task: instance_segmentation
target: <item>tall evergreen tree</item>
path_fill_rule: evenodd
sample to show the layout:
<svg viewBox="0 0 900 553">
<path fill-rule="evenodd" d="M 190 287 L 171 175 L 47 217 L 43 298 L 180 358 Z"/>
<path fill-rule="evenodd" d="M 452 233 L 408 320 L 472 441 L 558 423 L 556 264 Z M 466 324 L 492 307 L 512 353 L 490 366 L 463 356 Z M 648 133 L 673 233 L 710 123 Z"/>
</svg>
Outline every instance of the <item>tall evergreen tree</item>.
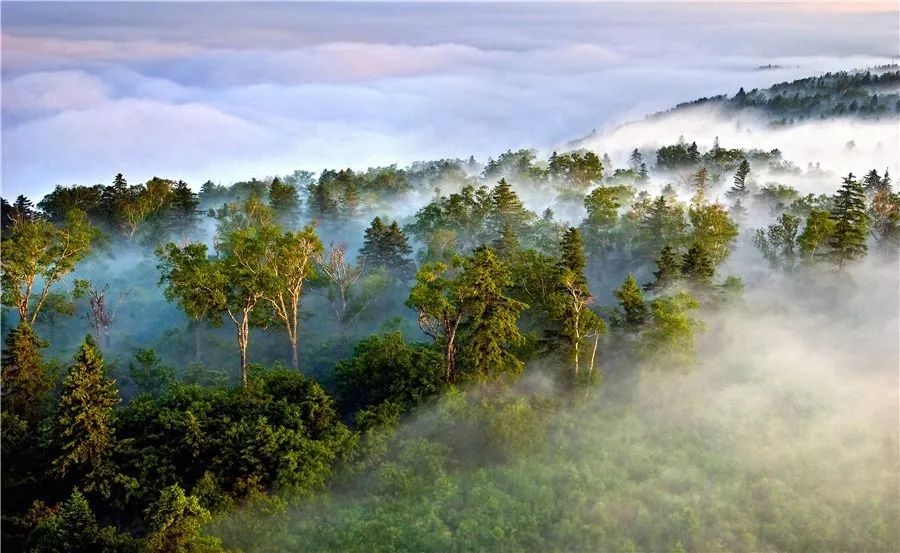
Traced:
<svg viewBox="0 0 900 553">
<path fill-rule="evenodd" d="M 300 211 L 300 199 L 296 188 L 292 185 L 282 181 L 276 176 L 270 184 L 268 193 L 269 197 L 269 203 L 274 212 L 278 224 L 287 229 L 292 229 L 296 221 Z"/>
<path fill-rule="evenodd" d="M 866 255 L 867 249 L 866 239 L 868 234 L 869 219 L 866 204 L 865 191 L 863 187 L 854 177 L 852 173 L 844 179 L 841 187 L 835 196 L 831 216 L 835 223 L 834 230 L 828 243 L 830 259 L 840 267 Z"/>
<path fill-rule="evenodd" d="M 515 254 L 519 249 L 519 242 L 518 237 L 510 224 L 505 224 L 499 237 L 492 242 L 491 247 L 501 261 L 508 262 L 513 258 Z"/>
<path fill-rule="evenodd" d="M 198 225 L 199 203 L 198 197 L 184 181 L 178 181 L 173 188 L 171 198 L 169 202 L 167 217 L 168 221 L 168 230 L 170 234 L 183 240 L 195 231 Z"/>
<path fill-rule="evenodd" d="M 488 216 L 488 224 L 490 233 L 493 238 L 499 237 L 506 225 L 510 225 L 515 233 L 522 233 L 535 217 L 526 207 L 508 182 L 503 177 L 490 193 L 490 212 Z"/>
<path fill-rule="evenodd" d="M 365 231 L 364 242 L 359 254 L 360 258 L 368 268 L 384 268 L 395 279 L 405 279 L 411 275 L 413 264 L 409 256 L 413 251 L 405 234 L 396 221 L 386 226 L 380 217 L 376 217 Z"/>
<path fill-rule="evenodd" d="M 734 176 L 734 184 L 726 193 L 726 197 L 734 201 L 746 201 L 750 193 L 747 183 L 747 178 L 751 171 L 749 163 L 746 159 L 743 159 L 738 167 Z"/>
<path fill-rule="evenodd" d="M 622 315 L 621 322 L 626 329 L 633 330 L 640 328 L 646 320 L 647 314 L 647 306 L 644 299 L 642 291 L 633 274 L 629 274 L 620 288 L 614 291 L 615 296 L 619 299 L 619 307 Z"/>
<path fill-rule="evenodd" d="M 882 187 L 882 179 L 876 170 L 872 169 L 863 177 L 862 185 L 866 193 L 869 195 L 873 194 Z"/>
<path fill-rule="evenodd" d="M 635 171 L 639 171 L 642 166 L 646 167 L 643 162 L 643 158 L 641 153 L 636 147 L 631 153 L 629 157 L 629 164 L 631 169 Z"/>
<path fill-rule="evenodd" d="M 92 337 L 88 335 L 82 344 L 73 365 L 63 383 L 63 388 L 59 403 L 56 430 L 57 444 L 59 455 L 54 463 L 55 468 L 61 475 L 74 477 L 76 482 L 81 482 L 85 491 L 98 491 L 107 496 L 113 473 L 110 457 L 115 448 L 115 439 L 112 421 L 112 409 L 120 400 L 114 381 L 106 379 L 102 357 Z"/>
<path fill-rule="evenodd" d="M 667 244 L 661 249 L 656 261 L 657 270 L 654 273 L 654 281 L 646 286 L 648 290 L 661 290 L 667 287 L 676 281 L 681 277 L 681 266 L 679 257 L 676 251 L 672 246 Z"/>
<path fill-rule="evenodd" d="M 48 345 L 39 339 L 28 322 L 22 321 L 10 332 L 6 340 L 2 366 L 2 398 L 3 412 L 21 417 L 33 428 L 42 414 L 46 395 L 50 389 L 51 383 L 45 371 L 40 349 Z"/>
<path fill-rule="evenodd" d="M 570 271 L 574 276 L 578 284 L 587 286 L 587 281 L 584 274 L 586 266 L 586 260 L 584 252 L 584 244 L 579 230 L 574 227 L 570 227 L 564 233 L 559 245 L 559 253 L 560 257 L 558 266 L 561 271 Z"/>
<path fill-rule="evenodd" d="M 702 244 L 695 242 L 688 250 L 684 256 L 681 268 L 682 274 L 694 283 L 705 284 L 711 284 L 715 271 L 715 265 L 709 252 Z"/>
<path fill-rule="evenodd" d="M 461 327 L 465 348 L 464 352 L 468 367 L 477 379 L 489 380 L 502 376 L 517 377 L 521 372 L 524 364 L 509 351 L 510 345 L 518 344 L 523 339 L 517 324 L 519 314 L 529 306 L 508 296 L 506 291 L 512 284 L 509 271 L 488 247 L 483 246 L 476 249 L 466 261 L 463 272 L 460 276 L 459 291 L 461 301 L 467 305 L 470 316 Z"/>
</svg>

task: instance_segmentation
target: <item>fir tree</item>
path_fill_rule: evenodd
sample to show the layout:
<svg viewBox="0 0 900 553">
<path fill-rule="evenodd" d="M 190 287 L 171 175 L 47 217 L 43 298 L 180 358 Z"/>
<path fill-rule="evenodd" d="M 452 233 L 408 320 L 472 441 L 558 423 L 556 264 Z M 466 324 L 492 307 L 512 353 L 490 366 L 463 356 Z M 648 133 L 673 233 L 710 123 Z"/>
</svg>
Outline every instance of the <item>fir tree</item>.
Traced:
<svg viewBox="0 0 900 553">
<path fill-rule="evenodd" d="M 623 326 L 627 329 L 633 330 L 638 328 L 645 322 L 647 314 L 647 307 L 644 300 L 643 293 L 641 289 L 633 275 L 629 274 L 620 288 L 614 291 L 615 296 L 619 299 L 619 307 L 622 314 L 621 321 Z"/>
<path fill-rule="evenodd" d="M 693 282 L 701 284 L 711 284 L 714 275 L 715 269 L 713 261 L 708 250 L 700 244 L 695 242 L 688 250 L 683 259 L 681 269 L 682 274 Z"/>
<path fill-rule="evenodd" d="M 882 187 L 882 180 L 876 169 L 872 169 L 864 176 L 862 184 L 866 194 L 871 195 L 873 194 Z"/>
<path fill-rule="evenodd" d="M 491 243 L 491 247 L 499 259 L 508 263 L 519 249 L 519 243 L 517 235 L 513 230 L 511 224 L 505 224 L 499 237 Z"/>
<path fill-rule="evenodd" d="M 476 249 L 466 263 L 460 279 L 458 292 L 463 303 L 467 305 L 470 316 L 461 329 L 464 336 L 465 352 L 470 369 L 478 379 L 492 379 L 499 376 L 519 376 L 523 367 L 523 363 L 508 351 L 510 345 L 519 343 L 523 339 L 517 324 L 519 314 L 529 306 L 508 296 L 506 290 L 511 284 L 510 272 L 493 253 L 490 248 L 482 246 Z"/>
<path fill-rule="evenodd" d="M 750 173 L 751 169 L 747 160 L 743 159 L 738 168 L 734 176 L 734 184 L 726 193 L 726 197 L 736 202 L 739 201 L 745 201 L 749 195 L 750 192 L 747 186 L 747 178 Z"/>
<path fill-rule="evenodd" d="M 108 495 L 109 480 L 112 475 L 109 458 L 115 447 L 114 430 L 112 426 L 112 409 L 120 401 L 114 381 L 105 378 L 103 359 L 92 337 L 88 335 L 83 342 L 73 365 L 63 383 L 63 389 L 59 402 L 57 422 L 57 446 L 60 453 L 53 465 L 61 475 L 71 475 L 83 483 L 85 491 L 100 491 Z"/>
<path fill-rule="evenodd" d="M 50 553 L 90 553 L 103 551 L 103 543 L 96 517 L 83 494 L 76 489 L 62 505 L 60 511 L 45 522 L 39 528 L 35 551 Z"/>
<path fill-rule="evenodd" d="M 360 259 L 370 268 L 384 268 L 395 278 L 404 278 L 410 275 L 412 268 L 412 262 L 408 256 L 413 252 L 406 236 L 395 220 L 389 225 L 385 225 L 380 217 L 376 217 L 365 231 L 364 243 L 360 253 Z"/>
<path fill-rule="evenodd" d="M 587 286 L 587 281 L 584 275 L 586 264 L 583 239 L 579 230 L 574 227 L 570 227 L 564 233 L 559 245 L 560 251 L 560 260 L 558 266 L 560 270 L 567 270 L 574 274 L 578 283 Z"/>
<path fill-rule="evenodd" d="M 629 160 L 630 168 L 635 171 L 639 171 L 642 166 L 646 167 L 643 161 L 642 155 L 640 151 L 636 148 L 630 153 Z"/>
<path fill-rule="evenodd" d="M 681 267 L 678 254 L 672 246 L 667 244 L 660 251 L 659 255 L 656 260 L 657 269 L 654 273 L 654 280 L 651 284 L 647 285 L 647 290 L 661 290 L 667 287 L 679 279 L 681 275 Z"/>
<path fill-rule="evenodd" d="M 504 177 L 498 183 L 490 193 L 490 213 L 488 217 L 489 229 L 493 237 L 497 237 L 502 233 L 504 226 L 509 225 L 517 233 L 524 231 L 533 218 L 533 214 L 527 210 L 521 200 Z"/>
<path fill-rule="evenodd" d="M 834 197 L 834 206 L 831 212 L 831 217 L 834 222 L 834 231 L 828 243 L 830 259 L 840 267 L 866 255 L 867 249 L 866 239 L 868 234 L 869 219 L 866 207 L 865 192 L 862 185 L 857 181 L 851 172 L 843 181 L 842 186 Z"/>
<path fill-rule="evenodd" d="M 282 181 L 277 177 L 272 180 L 269 186 L 269 203 L 275 214 L 278 224 L 289 229 L 293 227 L 299 214 L 300 206 L 300 201 L 298 193 L 296 189 L 293 185 Z"/>
<path fill-rule="evenodd" d="M 32 426 L 36 424 L 42 413 L 45 397 L 50 388 L 51 383 L 44 369 L 43 360 L 39 349 L 48 345 L 41 341 L 28 323 L 23 321 L 12 330 L 6 340 L 2 366 L 2 403 L 4 412 L 21 417 Z"/>
</svg>

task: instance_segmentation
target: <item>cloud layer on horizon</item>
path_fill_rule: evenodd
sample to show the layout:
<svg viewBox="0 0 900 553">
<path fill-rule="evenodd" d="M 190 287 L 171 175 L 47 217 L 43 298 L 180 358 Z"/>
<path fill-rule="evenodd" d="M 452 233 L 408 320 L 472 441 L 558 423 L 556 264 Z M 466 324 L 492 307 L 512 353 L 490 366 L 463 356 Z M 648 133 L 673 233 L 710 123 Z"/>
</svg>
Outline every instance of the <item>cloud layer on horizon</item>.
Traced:
<svg viewBox="0 0 900 553">
<path fill-rule="evenodd" d="M 899 33 L 896 11 L 849 13 L 835 11 L 777 10 L 764 6 L 535 5 L 531 6 L 419 4 L 219 4 L 214 11 L 200 4 L 73 4 L 14 3 L 3 6 L 3 196 L 40 196 L 57 184 L 106 182 L 119 170 L 136 183 L 154 175 L 183 178 L 194 185 L 209 179 L 223 182 L 289 172 L 296 168 L 353 167 L 473 154 L 482 158 L 511 147 L 548 147 L 694 97 L 768 85 L 822 71 L 883 63 L 896 53 Z M 781 64 L 783 69 L 758 71 L 758 65 Z"/>
</svg>

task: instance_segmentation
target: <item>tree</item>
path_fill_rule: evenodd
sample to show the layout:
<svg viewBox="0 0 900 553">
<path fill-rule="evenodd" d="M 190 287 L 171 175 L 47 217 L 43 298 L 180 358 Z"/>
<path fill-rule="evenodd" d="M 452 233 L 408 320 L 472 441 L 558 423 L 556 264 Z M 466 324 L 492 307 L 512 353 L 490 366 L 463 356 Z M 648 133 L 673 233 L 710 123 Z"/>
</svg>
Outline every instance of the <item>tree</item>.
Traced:
<svg viewBox="0 0 900 553">
<path fill-rule="evenodd" d="M 38 529 L 38 537 L 34 551 L 45 553 L 84 553 L 99 552 L 105 550 L 99 527 L 95 515 L 83 494 L 76 488 L 61 507 L 59 512 L 42 523 Z"/>
<path fill-rule="evenodd" d="M 900 244 L 900 194 L 893 192 L 889 187 L 877 190 L 871 200 L 868 212 L 871 223 L 871 232 L 879 244 L 893 248 Z"/>
<path fill-rule="evenodd" d="M 715 272 L 715 264 L 707 248 L 703 244 L 695 242 L 691 246 L 683 258 L 681 269 L 682 274 L 693 282 L 707 285 L 711 283 Z"/>
<path fill-rule="evenodd" d="M 393 280 L 404 279 L 411 275 L 413 264 L 408 256 L 413 252 L 406 236 L 397 223 L 393 221 L 390 225 L 385 225 L 380 217 L 376 217 L 365 231 L 363 247 L 360 251 L 359 258 L 368 268 L 381 268 L 389 272 Z"/>
<path fill-rule="evenodd" d="M 662 290 L 678 280 L 681 276 L 681 261 L 675 249 L 671 246 L 667 244 L 661 250 L 655 262 L 658 269 L 654 273 L 654 281 L 645 287 L 649 290 Z"/>
<path fill-rule="evenodd" d="M 330 304 L 337 324 L 341 340 L 345 339 L 348 329 L 366 310 L 370 305 L 388 286 L 388 278 L 385 270 L 377 269 L 366 274 L 364 263 L 353 264 L 346 258 L 346 246 L 342 243 L 332 243 L 319 267 L 323 275 L 326 289 L 326 297 Z"/>
<path fill-rule="evenodd" d="M 770 225 L 766 230 L 757 229 L 754 235 L 754 243 L 757 248 L 773 267 L 781 267 L 789 271 L 793 269 L 797 258 L 797 237 L 801 219 L 787 213 L 783 213 L 776 224 Z"/>
<path fill-rule="evenodd" d="M 105 496 L 109 496 L 113 472 L 110 458 L 115 449 L 116 440 L 112 423 L 113 408 L 120 400 L 114 381 L 105 378 L 103 358 L 89 334 L 82 344 L 72 366 L 63 382 L 63 388 L 59 402 L 56 429 L 56 438 L 59 454 L 54 463 L 55 469 L 62 475 L 74 475 L 77 482 L 82 482 L 84 491 L 99 491 Z"/>
<path fill-rule="evenodd" d="M 299 370 L 298 343 L 299 303 L 307 281 L 315 277 L 315 264 L 323 252 L 323 246 L 316 234 L 314 226 L 309 225 L 295 232 L 289 231 L 274 238 L 270 254 L 271 261 L 267 266 L 269 280 L 264 296 L 271 306 L 274 314 L 284 325 L 290 342 L 292 357 L 292 366 Z"/>
<path fill-rule="evenodd" d="M 693 178 L 692 185 L 694 192 L 692 199 L 692 203 L 696 206 L 702 205 L 705 203 L 706 195 L 709 185 L 708 184 L 708 172 L 706 167 L 701 167 L 695 174 Z"/>
<path fill-rule="evenodd" d="M 3 412 L 21 417 L 34 429 L 43 412 L 46 396 L 52 384 L 45 371 L 40 349 L 48 345 L 39 339 L 28 322 L 22 321 L 10 331 L 5 343 L 2 367 L 2 398 Z"/>
<path fill-rule="evenodd" d="M 96 232 L 83 211 L 73 209 L 68 213 L 65 223 L 59 226 L 42 219 L 17 221 L 9 231 L 5 233 L 2 242 L 2 266 L 3 304 L 16 307 L 20 320 L 33 325 L 53 286 L 74 269 L 78 262 L 86 256 Z M 40 280 L 40 291 L 35 289 Z"/>
<path fill-rule="evenodd" d="M 587 286 L 587 280 L 584 274 L 585 261 L 581 236 L 577 229 L 571 227 L 565 233 L 559 247 L 561 256 L 557 269 L 557 286 L 552 308 L 553 334 L 557 347 L 572 364 L 572 368 L 568 375 L 571 382 L 591 381 L 595 377 L 596 355 L 600 337 L 605 331 L 605 324 L 589 307 L 594 298 Z M 586 372 L 582 371 L 583 350 L 591 348 Z"/>
<path fill-rule="evenodd" d="M 749 163 L 746 159 L 743 159 L 738 167 L 734 176 L 734 184 L 726 193 L 726 197 L 735 202 L 744 202 L 749 197 L 750 191 L 747 185 L 747 178 L 751 170 Z"/>
<path fill-rule="evenodd" d="M 643 162 L 643 158 L 641 153 L 636 147 L 631 153 L 629 157 L 629 164 L 631 169 L 635 171 L 639 171 L 643 165 L 646 170 L 646 166 Z"/>
<path fill-rule="evenodd" d="M 731 248 L 738 235 L 738 227 L 721 204 L 695 204 L 690 208 L 688 213 L 692 228 L 692 243 L 702 245 L 714 267 L 726 260 Z"/>
<path fill-rule="evenodd" d="M 488 229 L 492 237 L 498 237 L 502 232 L 505 226 L 509 225 L 517 234 L 524 232 L 535 217 L 524 205 L 509 183 L 503 178 L 497 184 L 490 193 L 490 209 L 487 219 Z"/>
<path fill-rule="evenodd" d="M 551 175 L 562 180 L 567 185 L 583 193 L 592 185 L 600 181 L 603 177 L 604 165 L 595 153 L 588 151 L 574 151 L 559 155 L 555 155 L 550 159 L 549 170 Z"/>
<path fill-rule="evenodd" d="M 499 237 L 491 243 L 491 247 L 498 258 L 505 263 L 509 262 L 514 256 L 519 249 L 519 242 L 518 237 L 510 225 L 506 224 L 503 228 Z"/>
<path fill-rule="evenodd" d="M 696 331 L 702 328 L 702 323 L 689 317 L 688 311 L 699 308 L 699 303 L 686 292 L 680 292 L 672 296 L 657 298 L 650 303 L 650 311 L 651 321 L 646 336 L 649 347 L 648 353 L 655 359 L 655 365 L 669 367 L 679 367 L 687 365 L 695 359 L 695 337 Z"/>
<path fill-rule="evenodd" d="M 813 209 L 808 216 L 803 230 L 798 239 L 798 244 L 801 257 L 805 262 L 812 262 L 822 257 L 827 254 L 827 246 L 834 232 L 835 227 L 835 223 L 828 211 Z"/>
<path fill-rule="evenodd" d="M 201 534 L 201 526 L 209 522 L 212 518 L 208 510 L 203 507 L 197 497 L 185 495 L 184 490 L 176 484 L 168 487 L 163 490 L 158 501 L 148 513 L 148 533 L 145 545 L 146 553 L 215 553 L 224 551 L 219 539 Z"/>
<path fill-rule="evenodd" d="M 877 171 L 878 170 L 872 169 L 863 177 L 862 185 L 867 195 L 871 196 L 878 190 L 883 187 L 882 180 Z"/>
<path fill-rule="evenodd" d="M 462 329 L 465 340 L 465 352 L 468 366 L 478 379 L 489 380 L 501 376 L 519 376 L 524 365 L 508 351 L 509 344 L 518 344 L 523 339 L 517 325 L 518 316 L 528 306 L 508 296 L 505 291 L 511 284 L 509 271 L 487 246 L 476 248 L 471 257 L 465 260 L 463 270 L 456 285 L 460 302 L 467 307 L 468 318 L 463 322 Z"/>
<path fill-rule="evenodd" d="M 650 205 L 646 213 L 640 220 L 638 224 L 638 240 L 648 256 L 652 256 L 666 245 L 677 247 L 683 246 L 688 240 L 688 227 L 683 206 L 674 199 L 661 194 Z"/>
<path fill-rule="evenodd" d="M 115 320 L 117 309 L 124 303 L 131 291 L 130 289 L 122 293 L 114 304 L 110 305 L 108 296 L 109 284 L 105 284 L 101 287 L 97 287 L 87 279 L 76 279 L 74 297 L 79 298 L 87 295 L 90 309 L 87 317 L 89 325 L 96 338 L 104 347 L 108 347 L 110 342 L 110 329 Z"/>
<path fill-rule="evenodd" d="M 442 390 L 443 360 L 441 354 L 432 348 L 417 344 L 407 344 L 399 332 L 370 336 L 358 342 L 354 347 L 352 356 L 338 363 L 334 369 L 343 405 L 352 411 L 377 405 L 387 401 L 400 405 L 408 410 L 435 396 Z"/>
<path fill-rule="evenodd" d="M 270 183 L 268 192 L 270 205 L 274 211 L 277 223 L 283 227 L 290 229 L 295 223 L 300 211 L 300 200 L 296 187 L 276 177 Z"/>
<path fill-rule="evenodd" d="M 456 280 L 462 261 L 457 257 L 448 264 L 439 262 L 423 264 L 418 270 L 415 282 L 406 301 L 407 306 L 416 311 L 418 326 L 423 333 L 432 338 L 442 351 L 444 360 L 444 382 L 453 382 L 457 377 L 456 357 L 457 351 L 457 341 L 460 325 L 469 312 L 468 307 L 459 294 Z"/>
<path fill-rule="evenodd" d="M 626 201 L 630 200 L 634 190 L 627 186 L 601 187 L 596 188 L 584 198 L 584 205 L 587 212 L 587 216 L 582 226 L 591 251 L 607 251 L 612 247 L 619 218 L 619 210 Z"/>
<path fill-rule="evenodd" d="M 647 314 L 647 307 L 644 300 L 643 293 L 641 289 L 633 275 L 629 273 L 621 287 L 613 292 L 619 301 L 619 305 L 622 316 L 622 324 L 626 329 L 633 330 L 640 328 L 646 320 Z"/>
<path fill-rule="evenodd" d="M 119 210 L 123 234 L 127 240 L 132 240 L 137 232 L 150 215 L 162 209 L 169 201 L 173 193 L 174 182 L 170 180 L 154 177 L 145 184 L 129 188 L 126 197 L 121 203 Z"/>
<path fill-rule="evenodd" d="M 193 323 L 195 344 L 195 360 L 200 361 L 200 337 L 201 325 L 205 320 L 214 326 L 221 326 L 221 316 L 226 308 L 226 284 L 221 262 L 208 256 L 206 244 L 189 244 L 181 248 L 170 243 L 157 249 L 158 268 L 161 274 L 159 284 L 165 286 L 164 295 L 168 301 L 175 301 Z"/>
<path fill-rule="evenodd" d="M 184 240 L 196 230 L 198 223 L 198 215 L 199 199 L 197 194 L 193 192 L 185 182 L 179 180 L 174 186 L 167 210 L 167 229 L 169 233 Z"/>
<path fill-rule="evenodd" d="M 830 259 L 840 267 L 866 255 L 867 249 L 866 239 L 868 234 L 869 219 L 866 207 L 865 192 L 861 184 L 855 180 L 852 173 L 844 178 L 842 186 L 834 197 L 834 206 L 831 212 L 831 216 L 835 223 L 833 232 L 828 243 Z"/>
</svg>

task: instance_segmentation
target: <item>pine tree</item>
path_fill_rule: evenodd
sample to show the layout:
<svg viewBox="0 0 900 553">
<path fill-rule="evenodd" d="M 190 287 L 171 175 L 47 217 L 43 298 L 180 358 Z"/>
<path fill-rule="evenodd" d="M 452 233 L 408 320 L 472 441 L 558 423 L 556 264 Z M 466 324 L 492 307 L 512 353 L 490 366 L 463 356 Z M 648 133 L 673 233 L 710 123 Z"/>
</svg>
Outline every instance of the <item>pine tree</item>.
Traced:
<svg viewBox="0 0 900 553">
<path fill-rule="evenodd" d="M 750 166 L 747 160 L 743 159 L 734 176 L 734 184 L 726 193 L 726 197 L 736 202 L 746 200 L 750 193 L 747 184 L 747 178 L 751 170 Z"/>
<path fill-rule="evenodd" d="M 60 511 L 42 524 L 37 533 L 39 537 L 35 551 L 51 553 L 89 553 L 103 551 L 103 543 L 96 517 L 83 494 L 76 489 L 62 505 Z"/>
<path fill-rule="evenodd" d="M 694 195 L 692 201 L 695 205 L 700 205 L 705 202 L 708 185 L 708 172 L 705 167 L 701 167 L 694 176 L 692 185 L 694 190 Z"/>
<path fill-rule="evenodd" d="M 625 328 L 633 330 L 638 328 L 645 322 L 647 314 L 647 307 L 644 300 L 643 293 L 633 274 L 629 274 L 620 288 L 614 291 L 615 296 L 619 299 L 619 305 L 622 315 L 621 323 Z"/>
<path fill-rule="evenodd" d="M 600 375 L 596 369 L 596 355 L 600 337 L 605 331 L 605 324 L 589 306 L 595 300 L 590 291 L 584 271 L 586 266 L 583 243 L 580 232 L 574 226 L 565 232 L 559 246 L 560 259 L 557 265 L 558 280 L 557 289 L 550 300 L 551 308 L 551 329 L 549 333 L 557 350 L 571 362 L 571 370 L 566 372 L 566 379 L 573 384 L 591 382 Z"/>
<path fill-rule="evenodd" d="M 14 328 L 7 337 L 2 366 L 2 399 L 3 411 L 23 418 L 33 428 L 42 414 L 46 395 L 51 387 L 51 383 L 44 369 L 43 360 L 39 349 L 48 345 L 41 341 L 28 323 L 23 321 Z"/>
<path fill-rule="evenodd" d="M 18 195 L 12 206 L 13 218 L 18 221 L 30 221 L 34 219 L 36 215 L 32 201 L 23 195 Z"/>
<path fill-rule="evenodd" d="M 644 184 L 649 182 L 649 176 L 648 169 L 646 163 L 642 162 L 639 167 L 639 182 Z"/>
<path fill-rule="evenodd" d="M 707 249 L 700 244 L 695 242 L 689 249 L 684 256 L 681 268 L 681 273 L 687 278 L 696 283 L 703 284 L 711 284 L 715 270 L 713 261 Z"/>
<path fill-rule="evenodd" d="M 509 352 L 509 345 L 521 343 L 522 337 L 517 324 L 518 317 L 527 305 L 509 297 L 506 291 L 511 284 L 510 272 L 488 247 L 483 246 L 476 249 L 466 262 L 460 280 L 458 291 L 461 301 L 467 305 L 470 316 L 461 328 L 464 339 L 466 357 L 470 369 L 478 379 L 491 379 L 501 376 L 519 376 L 523 367 L 522 362 Z"/>
<path fill-rule="evenodd" d="M 656 260 L 657 269 L 654 273 L 654 280 L 651 284 L 647 285 L 647 290 L 660 290 L 664 289 L 676 281 L 681 277 L 681 267 L 678 254 L 672 246 L 667 244 L 660 251 L 659 255 Z"/>
<path fill-rule="evenodd" d="M 505 224 L 500 236 L 492 242 L 491 247 L 499 259 L 508 263 L 519 249 L 519 243 L 517 235 L 513 230 L 511 224 Z"/>
<path fill-rule="evenodd" d="M 629 159 L 630 168 L 635 171 L 639 171 L 642 166 L 646 167 L 643 161 L 642 154 L 636 147 L 631 153 Z"/>
<path fill-rule="evenodd" d="M 411 275 L 413 262 L 407 257 L 412 253 L 412 249 L 409 245 L 407 237 L 396 221 L 386 226 L 380 217 L 376 217 L 365 231 L 364 243 L 360 253 L 360 258 L 369 269 L 384 268 L 395 278 L 405 278 Z"/>
<path fill-rule="evenodd" d="M 488 217 L 488 222 L 492 236 L 498 237 L 506 225 L 510 225 L 514 232 L 521 234 L 534 217 L 532 213 L 526 209 L 523 203 L 509 183 L 503 177 L 490 193 L 490 213 Z"/>
<path fill-rule="evenodd" d="M 567 270 L 574 274 L 578 283 L 586 287 L 587 281 L 584 275 L 586 264 L 583 239 L 579 230 L 574 227 L 570 227 L 564 233 L 559 245 L 560 251 L 560 260 L 558 266 L 560 270 Z"/>
<path fill-rule="evenodd" d="M 699 163 L 700 159 L 700 155 L 698 147 L 696 142 L 692 142 L 690 146 L 689 146 L 687 150 L 689 159 L 693 164 Z"/>
<path fill-rule="evenodd" d="M 293 185 L 283 182 L 276 176 L 269 185 L 269 203 L 275 214 L 278 224 L 288 229 L 293 228 L 299 214 L 300 206 L 300 201 L 298 193 L 296 189 Z"/>
<path fill-rule="evenodd" d="M 871 169 L 865 176 L 862 183 L 865 191 L 868 195 L 872 195 L 879 189 L 882 187 L 882 180 L 876 169 Z"/>
<path fill-rule="evenodd" d="M 106 494 L 112 473 L 109 458 L 115 447 L 115 439 L 112 424 L 112 409 L 120 401 L 114 381 L 105 378 L 103 359 L 92 337 L 88 335 L 83 342 L 73 365 L 63 383 L 63 389 L 59 402 L 57 424 L 57 446 L 60 453 L 53 465 L 61 475 L 72 475 L 82 483 L 85 491 L 100 491 Z"/>
<path fill-rule="evenodd" d="M 854 179 L 852 172 L 843 181 L 842 186 L 834 197 L 834 206 L 831 212 L 831 217 L 835 224 L 833 233 L 828 243 L 830 259 L 840 267 L 866 255 L 867 249 L 866 241 L 868 233 L 869 219 L 866 206 L 865 193 L 863 186 Z"/>
<path fill-rule="evenodd" d="M 167 216 L 168 220 L 168 231 L 173 235 L 181 239 L 185 239 L 196 230 L 198 223 L 198 214 L 199 200 L 197 196 L 184 181 L 178 181 L 173 188 L 171 199 L 169 203 Z"/>
</svg>

